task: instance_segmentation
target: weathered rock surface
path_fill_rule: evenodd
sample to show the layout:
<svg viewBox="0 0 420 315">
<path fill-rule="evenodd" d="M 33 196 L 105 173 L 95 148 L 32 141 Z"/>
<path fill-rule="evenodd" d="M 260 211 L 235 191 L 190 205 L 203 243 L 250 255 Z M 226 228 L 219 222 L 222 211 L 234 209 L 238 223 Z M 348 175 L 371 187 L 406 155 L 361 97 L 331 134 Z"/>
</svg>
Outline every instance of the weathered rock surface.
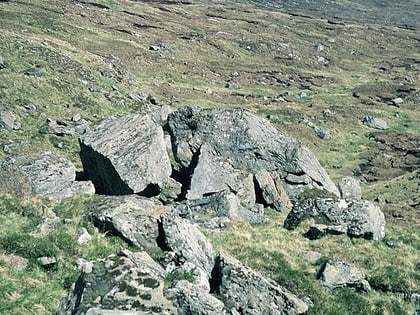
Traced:
<svg viewBox="0 0 420 315">
<path fill-rule="evenodd" d="M 16 130 L 20 128 L 20 124 L 16 119 L 13 113 L 9 111 L 0 111 L 0 128 L 4 128 L 12 130 Z"/>
<path fill-rule="evenodd" d="M 249 209 L 243 206 L 237 195 L 229 191 L 224 190 L 206 196 L 200 199 L 192 200 L 187 202 L 186 207 L 188 209 L 182 209 L 183 215 L 188 218 L 193 220 L 203 226 L 209 226 L 210 220 L 222 222 L 224 217 L 230 220 L 246 222 L 252 224 L 258 224 L 266 222 L 263 206 L 256 204 L 252 210 Z M 177 208 L 185 207 L 185 205 L 181 205 Z"/>
<path fill-rule="evenodd" d="M 93 204 L 90 214 L 95 225 L 101 230 L 111 234 L 120 236 L 130 244 L 134 245 L 143 249 L 155 251 L 159 249 L 157 241 L 159 235 L 158 222 L 161 214 L 170 210 L 163 206 L 156 201 L 142 197 L 132 195 L 130 196 L 102 196 Z"/>
<path fill-rule="evenodd" d="M 58 136 L 69 136 L 82 135 L 89 131 L 89 125 L 87 121 L 83 119 L 67 120 L 60 120 L 48 119 L 45 126 L 43 126 L 39 132 L 49 134 L 54 134 Z"/>
<path fill-rule="evenodd" d="M 212 274 L 211 285 L 212 283 L 212 292 L 216 293 L 218 298 L 223 301 L 226 307 L 233 314 L 302 314 L 308 310 L 308 306 L 301 300 L 272 281 L 266 278 L 259 273 L 246 267 L 241 262 L 226 254 L 217 257 L 216 261 Z"/>
<path fill-rule="evenodd" d="M 178 309 L 178 314 L 211 315 L 221 315 L 228 314 L 225 310 L 225 305 L 218 299 L 207 291 L 199 290 L 196 286 L 185 280 L 182 280 L 177 283 L 175 287 L 170 289 L 169 293 Z"/>
<path fill-rule="evenodd" d="M 28 191 L 19 191 L 22 195 L 27 196 L 32 194 L 43 197 L 47 197 L 58 200 L 73 196 L 77 194 L 86 193 L 92 194 L 95 192 L 92 183 L 88 181 L 76 181 L 76 170 L 74 165 L 69 161 L 61 156 L 55 155 L 49 152 L 45 152 L 37 154 L 11 157 L 3 161 L 0 167 L 1 180 L 2 184 L 0 187 L 4 193 L 14 193 L 14 191 L 7 191 L 8 189 L 23 184 L 21 188 Z"/>
<path fill-rule="evenodd" d="M 384 120 L 370 116 L 366 116 L 365 118 L 364 116 L 363 124 L 370 128 L 376 129 L 383 130 L 387 129 L 387 124 Z"/>
<path fill-rule="evenodd" d="M 359 180 L 354 177 L 349 176 L 342 178 L 337 184 L 337 185 L 341 195 L 341 199 L 345 199 L 348 200 L 353 199 L 360 200 L 362 195 L 361 187 L 360 184 Z"/>
<path fill-rule="evenodd" d="M 0 54 L 0 69 L 2 69 L 6 68 L 6 66 L 4 62 L 3 58 Z"/>
<path fill-rule="evenodd" d="M 320 272 L 320 276 L 319 277 L 321 284 L 330 289 L 342 287 L 353 287 L 357 289 L 365 292 L 370 291 L 371 288 L 362 271 L 351 265 L 341 261 L 334 261 L 328 260 L 323 266 Z"/>
<path fill-rule="evenodd" d="M 294 139 L 283 135 L 266 121 L 248 112 L 241 110 L 215 109 L 203 109 L 186 107 L 168 115 L 168 130 L 171 135 L 175 159 L 186 169 L 192 173 L 191 186 L 189 190 L 194 189 L 193 185 L 195 173 L 195 167 L 199 165 L 203 158 L 207 164 L 211 162 L 220 167 L 228 168 L 253 175 L 261 171 L 266 171 L 280 174 L 281 179 L 290 174 L 301 175 L 305 174 L 309 176 L 310 181 L 307 185 L 323 188 L 338 195 L 337 189 L 314 156 L 309 150 Z M 236 192 L 237 187 L 230 187 L 230 182 L 226 180 L 216 187 L 212 186 L 205 192 L 201 190 L 202 194 L 216 192 L 214 190 L 230 189 Z M 247 191 L 246 187 L 242 188 Z"/>
<path fill-rule="evenodd" d="M 85 264 L 84 269 L 65 301 L 64 300 L 56 314 L 63 315 L 98 314 L 177 314 L 176 309 L 172 304 L 173 303 L 164 296 L 164 279 L 167 274 L 165 270 L 148 255 L 144 252 L 133 253 L 128 250 L 121 252 L 119 256 L 112 256 L 89 263 Z"/>
<path fill-rule="evenodd" d="M 383 238 L 385 234 L 385 220 L 384 215 L 379 208 L 368 201 L 362 200 L 355 200 L 347 201 L 343 200 L 337 201 L 333 199 L 312 198 L 301 200 L 296 202 L 284 222 L 284 226 L 289 229 L 294 229 L 304 220 L 313 217 L 318 224 L 313 226 L 307 235 L 311 238 L 317 238 L 321 237 L 327 233 L 337 234 L 346 233 L 350 236 L 355 237 L 363 237 L 368 239 L 379 240 Z"/>
<path fill-rule="evenodd" d="M 338 190 L 310 151 L 295 140 L 281 134 L 266 121 L 242 110 L 204 109 L 186 107 L 169 114 L 166 130 L 170 133 L 174 159 L 179 163 L 177 178 L 183 185 L 184 194 L 193 209 L 199 213 L 212 208 L 219 217 L 224 214 L 231 219 L 254 223 L 263 222 L 263 207 L 269 206 L 281 211 L 288 211 L 291 206 L 289 195 L 297 195 L 305 187 L 315 187 L 329 191 L 338 196 Z M 214 202 L 218 197 L 220 202 Z"/>
<path fill-rule="evenodd" d="M 160 222 L 159 223 L 161 231 L 159 242 L 161 247 L 166 251 L 171 252 L 171 262 L 180 265 L 189 262 L 200 268 L 210 275 L 214 265 L 214 258 L 216 255 L 212 245 L 206 237 L 200 232 L 196 226 L 172 213 L 163 213 L 160 218 Z"/>
<path fill-rule="evenodd" d="M 92 180 L 99 194 L 122 195 L 135 193 L 149 196 L 158 194 L 159 190 L 170 177 L 172 170 L 166 148 L 162 127 L 153 120 L 151 115 L 131 114 L 123 116 L 111 118 L 104 120 L 95 128 L 80 138 L 81 151 L 80 155 L 86 175 Z"/>
</svg>

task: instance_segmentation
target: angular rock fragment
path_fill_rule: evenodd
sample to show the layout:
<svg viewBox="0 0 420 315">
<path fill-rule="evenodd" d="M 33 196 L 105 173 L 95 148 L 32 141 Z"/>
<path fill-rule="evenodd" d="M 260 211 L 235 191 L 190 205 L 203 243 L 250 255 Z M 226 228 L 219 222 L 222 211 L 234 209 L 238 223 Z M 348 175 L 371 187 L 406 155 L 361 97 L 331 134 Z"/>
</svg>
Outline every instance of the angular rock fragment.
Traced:
<svg viewBox="0 0 420 315">
<path fill-rule="evenodd" d="M 102 121 L 98 126 L 81 137 L 80 141 L 81 149 L 80 155 L 86 175 L 92 180 L 98 193 L 113 195 L 122 195 L 135 193 L 147 196 L 157 195 L 164 183 L 168 181 L 172 171 L 166 148 L 162 127 L 153 120 L 151 115 L 130 114 L 125 116 L 110 118 Z"/>
<path fill-rule="evenodd" d="M 225 307 L 223 303 L 213 295 L 205 291 L 199 290 L 196 286 L 185 280 L 182 280 L 177 283 L 175 287 L 169 290 L 171 296 L 173 296 L 174 303 L 177 307 L 179 314 L 209 315 L 220 315 L 229 314 L 225 311 Z"/>
<path fill-rule="evenodd" d="M 9 186 L 11 188 L 18 186 L 28 191 L 20 191 L 24 195 L 35 195 L 59 200 L 79 194 L 84 193 L 92 194 L 95 192 L 92 183 L 88 181 L 82 182 L 76 181 L 76 168 L 70 161 L 60 156 L 47 152 L 44 152 L 36 154 L 11 157 L 2 162 L 0 169 L 0 174 L 4 174 L 0 179 L 1 184 L 0 189 L 5 189 L 7 193 L 14 194 L 14 191 L 7 191 Z"/>
<path fill-rule="evenodd" d="M 387 129 L 387 124 L 384 120 L 370 116 L 366 116 L 365 118 L 364 116 L 363 124 L 370 128 L 376 129 L 383 130 Z"/>
<path fill-rule="evenodd" d="M 132 253 L 126 249 L 117 256 L 110 256 L 104 259 L 100 259 L 85 265 L 84 270 L 66 299 L 61 304 L 57 314 L 61 315 L 102 314 L 130 314 L 138 314 L 139 310 L 148 314 L 176 314 L 176 310 L 171 301 L 164 296 L 164 280 L 167 274 L 163 268 L 144 252 Z"/>
<path fill-rule="evenodd" d="M 92 205 L 90 214 L 94 223 L 101 231 L 120 236 L 129 243 L 147 251 L 155 251 L 159 250 L 157 239 L 159 236 L 158 221 L 162 213 L 169 211 L 169 209 L 163 206 L 156 201 L 142 197 L 133 195 L 129 196 L 102 196 Z"/>
<path fill-rule="evenodd" d="M 290 210 L 291 204 L 286 192 L 280 179 L 277 177 L 275 181 L 272 175 L 266 171 L 261 171 L 255 174 L 255 180 L 258 186 L 261 193 L 261 197 L 266 205 L 270 206 L 279 211 Z"/>
<path fill-rule="evenodd" d="M 294 295 L 254 270 L 248 268 L 234 258 L 226 254 L 216 257 L 215 265 L 212 273 L 211 286 L 212 290 L 220 300 L 224 303 L 227 310 L 234 314 L 238 313 L 243 314 L 303 314 L 308 310 L 308 306 L 304 302 Z"/>
<path fill-rule="evenodd" d="M 11 130 L 15 130 L 19 129 L 21 125 L 20 124 L 16 119 L 14 114 L 12 112 L 8 111 L 0 111 L 0 128 L 3 128 Z"/>
<path fill-rule="evenodd" d="M 201 225 L 206 226 L 209 220 L 213 218 L 228 218 L 235 221 L 240 221 L 252 224 L 259 224 L 267 221 L 264 215 L 263 205 L 255 204 L 252 209 L 244 207 L 237 195 L 229 191 L 224 190 L 213 194 L 210 194 L 200 199 L 192 200 L 187 203 L 188 207 L 193 213 L 193 214 L 190 218 Z"/>
<path fill-rule="evenodd" d="M 366 292 L 372 290 L 362 271 L 351 265 L 341 261 L 334 261 L 328 260 L 323 266 L 321 270 L 319 279 L 320 279 L 321 284 L 330 289 L 342 287 L 352 287 L 358 290 Z"/>
<path fill-rule="evenodd" d="M 385 219 L 384 215 L 379 208 L 368 201 L 362 200 L 352 200 L 348 201 L 342 200 L 338 201 L 333 199 L 317 198 L 308 198 L 308 199 L 297 201 L 288 215 L 283 225 L 289 229 L 294 229 L 303 221 L 309 218 L 313 218 L 319 224 L 312 226 L 307 236 L 311 238 L 317 238 L 321 237 L 327 233 L 338 234 L 345 233 L 353 237 L 363 237 L 367 239 L 379 240 L 383 238 L 385 234 Z"/>
<path fill-rule="evenodd" d="M 159 224 L 160 226 L 160 237 L 159 241 L 161 248 L 172 253 L 172 262 L 174 262 L 178 265 L 189 262 L 202 269 L 209 275 L 214 265 L 214 258 L 216 255 L 214 248 L 207 238 L 200 232 L 196 226 L 172 213 L 162 213 Z"/>
<path fill-rule="evenodd" d="M 360 200 L 362 196 L 362 193 L 360 184 L 359 180 L 354 177 L 348 176 L 346 176 L 341 179 L 337 184 L 339 190 L 341 195 L 341 199 L 345 199 L 348 200 L 353 199 Z"/>
</svg>

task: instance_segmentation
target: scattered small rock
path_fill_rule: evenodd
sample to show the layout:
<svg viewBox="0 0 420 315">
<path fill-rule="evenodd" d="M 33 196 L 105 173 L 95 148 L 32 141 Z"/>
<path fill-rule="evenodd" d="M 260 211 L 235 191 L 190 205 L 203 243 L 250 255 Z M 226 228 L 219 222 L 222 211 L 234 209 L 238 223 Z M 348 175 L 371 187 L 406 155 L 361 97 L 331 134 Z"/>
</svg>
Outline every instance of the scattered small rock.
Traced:
<svg viewBox="0 0 420 315">
<path fill-rule="evenodd" d="M 351 287 L 356 288 L 356 290 L 367 292 L 371 290 L 370 284 L 365 280 L 365 276 L 363 272 L 355 267 L 349 264 L 342 261 L 336 261 L 328 260 L 323 266 L 320 273 L 319 279 L 322 285 L 326 287 L 331 289 L 343 287 Z"/>
<path fill-rule="evenodd" d="M 0 69 L 2 69 L 6 68 L 5 64 L 4 63 L 3 57 L 0 55 Z"/>
<path fill-rule="evenodd" d="M 327 129 L 316 127 L 315 126 L 314 130 L 317 136 L 321 139 L 329 139 L 330 137 L 330 131 Z"/>
<path fill-rule="evenodd" d="M 22 125 L 18 122 L 17 122 L 15 117 L 13 113 L 9 111 L 1 111 L 0 114 L 0 128 L 2 128 L 14 130 L 18 130 L 21 126 Z"/>
<path fill-rule="evenodd" d="M 404 243 L 402 241 L 398 240 L 389 240 L 385 242 L 386 245 L 391 248 L 398 248 L 402 247 Z"/>
<path fill-rule="evenodd" d="M 53 267 L 57 264 L 57 261 L 55 257 L 51 257 L 43 256 L 45 257 L 41 257 L 37 258 L 37 261 L 43 268 L 48 269 L 52 268 Z"/>
<path fill-rule="evenodd" d="M 392 99 L 392 104 L 398 107 L 404 102 L 402 98 L 399 97 L 397 98 Z"/>
<path fill-rule="evenodd" d="M 376 129 L 383 130 L 387 129 L 387 124 L 384 120 L 370 116 L 366 116 L 365 118 L 364 116 L 363 124 L 370 128 Z"/>
<path fill-rule="evenodd" d="M 149 48 L 149 50 L 154 51 L 158 51 L 164 48 L 165 48 L 165 46 L 161 44 L 159 45 L 151 45 Z"/>
<path fill-rule="evenodd" d="M 24 70 L 23 73 L 25 76 L 32 77 L 41 77 L 43 75 L 41 71 L 37 69 L 26 69 L 28 70 Z"/>
<path fill-rule="evenodd" d="M 241 87 L 237 84 L 232 82 L 227 82 L 225 86 L 226 88 L 231 89 L 238 89 Z"/>
<path fill-rule="evenodd" d="M 85 228 L 81 228 L 79 232 L 79 236 L 77 240 L 77 243 L 81 245 L 89 242 L 90 240 L 91 242 L 92 237 Z"/>
</svg>

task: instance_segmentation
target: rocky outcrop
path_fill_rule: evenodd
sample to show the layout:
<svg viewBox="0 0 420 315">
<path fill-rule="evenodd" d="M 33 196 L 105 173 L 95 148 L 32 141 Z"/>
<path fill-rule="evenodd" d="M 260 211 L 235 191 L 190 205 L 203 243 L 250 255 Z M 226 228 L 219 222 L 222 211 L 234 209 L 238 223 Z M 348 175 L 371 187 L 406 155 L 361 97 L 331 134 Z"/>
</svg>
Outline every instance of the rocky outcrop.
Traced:
<svg viewBox="0 0 420 315">
<path fill-rule="evenodd" d="M 314 218 L 317 224 L 311 227 L 307 235 L 311 239 L 319 238 L 328 233 L 335 234 L 341 234 L 346 233 L 350 236 L 355 237 L 363 237 L 368 239 L 379 240 L 383 238 L 385 234 L 385 218 L 380 209 L 368 201 L 362 200 L 352 200 L 348 201 L 323 198 L 310 198 L 299 200 L 294 204 L 293 208 L 288 215 L 283 225 L 289 229 L 294 229 L 304 220 L 310 218 Z"/>
<path fill-rule="evenodd" d="M 251 189 L 247 178 L 261 172 L 268 172 L 276 174 L 283 180 L 290 174 L 299 176 L 306 175 L 308 179 L 307 186 L 325 189 L 337 195 L 338 190 L 308 148 L 302 145 L 294 139 L 283 135 L 266 121 L 246 111 L 234 109 L 204 109 L 185 107 L 168 115 L 168 130 L 171 136 L 174 156 L 177 162 L 182 166 L 184 173 L 191 174 L 191 181 L 186 183 L 188 192 L 186 196 L 190 199 L 223 190 L 229 190 L 240 196 L 245 194 L 249 196 L 245 201 L 252 203 L 256 188 Z M 208 188 L 197 190 L 193 184 L 204 180 L 202 170 L 205 165 L 210 166 L 206 171 L 207 180 L 211 182 Z"/>
<path fill-rule="evenodd" d="M 80 155 L 85 172 L 88 178 L 92 180 L 99 194 L 122 195 L 134 193 L 147 196 L 157 195 L 163 185 L 169 178 L 172 172 L 169 158 L 166 149 L 162 127 L 154 121 L 151 115 L 130 114 L 125 116 L 110 118 L 103 121 L 95 128 L 81 137 L 80 142 L 81 150 Z"/>
<path fill-rule="evenodd" d="M 190 218 L 199 217 L 210 209 L 214 216 L 254 223 L 265 222 L 264 207 L 271 207 L 279 211 L 289 211 L 291 207 L 290 197 L 298 195 L 306 188 L 316 188 L 328 191 L 337 197 L 340 193 L 309 149 L 294 139 L 283 135 L 266 121 L 246 111 L 235 109 L 205 109 L 186 107 L 171 113 L 169 108 L 163 107 L 158 111 L 146 115 L 134 114 L 103 120 L 98 126 L 81 137 L 81 158 L 87 178 L 92 179 L 98 193 L 112 195 L 140 194 L 147 197 L 161 195 L 160 199 L 166 203 L 183 201 L 191 214 Z M 176 195 L 167 192 L 172 191 L 179 191 Z"/>
<path fill-rule="evenodd" d="M 126 314 L 125 312 L 155 314 L 262 314 L 301 314 L 307 310 L 307 305 L 294 295 L 258 273 L 246 267 L 238 261 L 226 254 L 217 255 L 211 244 L 196 226 L 181 218 L 173 211 L 163 212 L 157 222 L 153 204 L 142 198 L 125 196 L 114 199 L 121 199 L 116 207 L 111 206 L 105 211 L 107 198 L 103 198 L 95 208 L 101 217 L 113 218 L 108 230 L 128 238 L 128 230 L 135 240 L 147 238 L 149 243 L 155 241 L 162 251 L 156 262 L 145 252 L 132 253 L 126 249 L 118 255 L 82 264 L 83 271 L 73 288 L 60 307 L 58 314 L 106 314 L 110 312 Z M 142 231 L 147 213 L 154 218 L 147 223 L 155 222 L 152 234 Z M 122 224 L 130 210 L 135 219 Z M 143 232 L 141 238 L 135 235 Z M 156 228 L 158 235 L 155 239 Z M 156 251 L 151 249 L 156 256 Z"/>
<path fill-rule="evenodd" d="M 91 182 L 87 181 L 76 181 L 76 168 L 70 161 L 60 156 L 47 152 L 36 154 L 11 157 L 3 161 L 0 167 L 0 183 L 0 187 L 3 193 L 16 193 L 8 190 L 20 185 L 17 191 L 20 195 L 27 196 L 34 195 L 59 200 L 79 194 L 86 193 L 93 194 L 95 191 Z"/>
<path fill-rule="evenodd" d="M 308 306 L 294 295 L 259 273 L 246 267 L 240 262 L 226 253 L 216 257 L 215 265 L 212 272 L 211 287 L 212 291 L 223 301 L 227 309 L 231 310 L 231 314 L 302 314 L 308 310 Z"/>
<path fill-rule="evenodd" d="M 165 270 L 148 255 L 144 252 L 133 253 L 129 251 L 123 251 L 117 256 L 111 256 L 107 258 L 94 261 L 85 264 L 82 272 L 68 296 L 61 305 L 57 313 L 59 315 L 101 314 L 177 314 L 176 310 L 171 301 L 164 296 L 164 281 L 167 274 Z"/>
<path fill-rule="evenodd" d="M 162 213 L 170 210 L 163 206 L 157 201 L 134 195 L 129 196 L 101 196 L 91 207 L 90 215 L 93 222 L 101 231 L 114 235 L 120 236 L 130 244 L 134 245 L 147 251 L 160 251 L 157 241 L 159 236 L 158 221 Z"/>
<path fill-rule="evenodd" d="M 342 287 L 353 287 L 357 290 L 366 292 L 371 290 L 370 284 L 367 281 L 363 272 L 355 267 L 351 265 L 341 261 L 333 261 L 329 260 L 322 267 L 319 275 L 319 279 L 322 285 L 330 289 Z"/>
</svg>

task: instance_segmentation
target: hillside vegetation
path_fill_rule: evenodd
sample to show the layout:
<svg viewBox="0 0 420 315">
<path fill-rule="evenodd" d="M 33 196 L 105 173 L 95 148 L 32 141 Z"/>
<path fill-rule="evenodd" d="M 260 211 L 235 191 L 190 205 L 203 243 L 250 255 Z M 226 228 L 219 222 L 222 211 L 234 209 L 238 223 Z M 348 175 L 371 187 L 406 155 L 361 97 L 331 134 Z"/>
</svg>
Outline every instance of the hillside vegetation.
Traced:
<svg viewBox="0 0 420 315">
<path fill-rule="evenodd" d="M 272 211 L 269 223 L 255 226 L 233 222 L 220 232 L 205 232 L 218 249 L 228 251 L 246 264 L 263 272 L 301 297 L 308 297 L 314 302 L 309 314 L 413 314 L 420 305 L 410 300 L 413 294 L 420 294 L 420 110 L 420 39 L 417 25 L 411 23 L 409 28 L 360 22 L 353 19 L 310 17 L 312 11 L 292 15 L 244 3 L 217 1 L 148 1 L 108 0 L 98 1 L 10 0 L 0 2 L 0 112 L 12 112 L 17 124 L 15 130 L 0 128 L 0 160 L 16 154 L 50 151 L 66 156 L 81 170 L 78 136 L 59 136 L 49 131 L 48 120 L 70 120 L 78 115 L 93 125 L 105 117 L 131 112 L 147 112 L 166 104 L 175 108 L 186 105 L 209 107 L 244 108 L 266 118 L 282 132 L 299 140 L 312 150 L 333 180 L 350 175 L 357 175 L 362 182 L 363 197 L 377 203 L 385 213 L 387 223 L 385 240 L 376 242 L 331 235 L 312 242 L 302 236 L 305 225 L 292 232 L 281 227 L 285 215 Z M 81 257 L 88 260 L 104 257 L 128 246 L 118 237 L 101 234 L 89 221 L 87 210 L 96 196 L 73 197 L 59 203 L 39 198 L 25 198 L 5 194 L 0 197 L 0 314 L 53 314 L 80 271 L 75 268 L 74 261 Z M 366 295 L 347 288 L 332 290 L 324 289 L 316 279 L 320 266 L 327 258 L 342 259 L 364 270 L 374 290 Z M 50 234 L 40 236 L 32 233 L 45 215 L 46 207 L 63 219 Z M 1 254 L 14 254 L 30 259 L 29 267 L 22 272 L 16 271 Z M 41 255 L 56 255 L 58 266 L 45 272 L 34 259 Z M 366 115 L 382 119 L 387 122 L 387 130 L 374 130 L 362 124 Z M 76 241 L 80 227 L 86 228 L 94 239 L 87 245 L 78 245 Z M 312 264 L 301 257 L 308 250 L 322 252 L 323 260 Z M 391 248 L 390 241 L 403 241 L 402 247 Z M 324 139 L 316 133 L 320 130 L 324 132 Z"/>
</svg>

